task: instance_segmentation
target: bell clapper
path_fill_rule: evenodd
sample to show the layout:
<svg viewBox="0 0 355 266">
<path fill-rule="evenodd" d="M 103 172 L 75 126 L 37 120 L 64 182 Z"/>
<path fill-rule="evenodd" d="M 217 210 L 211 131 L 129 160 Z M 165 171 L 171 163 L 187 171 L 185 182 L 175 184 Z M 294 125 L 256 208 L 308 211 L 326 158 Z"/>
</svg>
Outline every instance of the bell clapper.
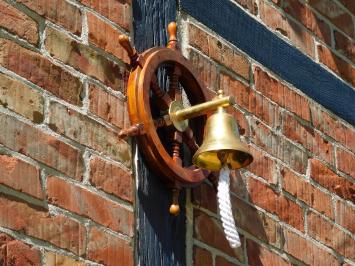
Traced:
<svg viewBox="0 0 355 266">
<path fill-rule="evenodd" d="M 227 240 L 228 240 L 229 244 L 232 248 L 236 248 L 241 245 L 240 238 L 236 228 L 235 222 L 233 217 L 230 196 L 230 167 L 226 161 L 228 154 L 227 152 L 218 152 L 218 158 L 221 160 L 222 166 L 220 173 L 217 191 L 218 189 L 217 195 L 219 208 L 219 212 L 222 222 L 223 229 Z"/>
</svg>

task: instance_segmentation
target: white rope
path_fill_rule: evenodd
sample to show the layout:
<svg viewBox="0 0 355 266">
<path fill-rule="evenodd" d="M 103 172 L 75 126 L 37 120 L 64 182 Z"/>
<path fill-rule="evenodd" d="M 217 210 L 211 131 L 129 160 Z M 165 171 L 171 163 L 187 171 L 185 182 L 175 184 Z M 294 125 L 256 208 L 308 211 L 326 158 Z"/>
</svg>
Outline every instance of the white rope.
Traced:
<svg viewBox="0 0 355 266">
<path fill-rule="evenodd" d="M 230 170 L 226 164 L 221 170 L 220 173 L 218 185 L 218 190 L 217 194 L 219 207 L 219 213 L 221 217 L 223 229 L 230 246 L 233 248 L 239 247 L 241 245 L 239 235 L 236 229 L 236 227 L 232 212 L 229 187 L 230 185 Z"/>
</svg>

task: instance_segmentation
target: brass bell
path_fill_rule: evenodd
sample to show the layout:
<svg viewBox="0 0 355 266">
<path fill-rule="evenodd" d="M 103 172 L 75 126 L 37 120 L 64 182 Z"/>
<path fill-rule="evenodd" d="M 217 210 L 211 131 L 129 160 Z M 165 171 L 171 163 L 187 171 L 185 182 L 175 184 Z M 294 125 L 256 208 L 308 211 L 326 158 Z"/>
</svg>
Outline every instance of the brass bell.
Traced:
<svg viewBox="0 0 355 266">
<path fill-rule="evenodd" d="M 232 115 L 228 114 L 223 107 L 219 107 L 216 112 L 207 119 L 207 122 L 205 127 L 203 143 L 194 155 L 192 161 L 196 166 L 213 171 L 217 171 L 221 169 L 224 164 L 228 165 L 230 169 L 237 169 L 248 166 L 253 161 L 253 157 L 249 152 L 247 146 L 241 142 L 238 130 L 237 124 Z"/>
</svg>

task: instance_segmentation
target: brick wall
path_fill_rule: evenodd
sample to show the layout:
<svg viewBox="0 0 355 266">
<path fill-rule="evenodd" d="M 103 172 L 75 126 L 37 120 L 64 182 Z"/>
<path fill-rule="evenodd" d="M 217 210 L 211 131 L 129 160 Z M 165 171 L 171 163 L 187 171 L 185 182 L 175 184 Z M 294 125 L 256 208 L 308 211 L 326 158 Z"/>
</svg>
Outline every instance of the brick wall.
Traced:
<svg viewBox="0 0 355 266">
<path fill-rule="evenodd" d="M 117 132 L 128 123 L 124 94 L 127 76 L 127 56 L 117 42 L 120 33 L 131 34 L 132 14 L 130 0 L 0 0 L 0 248 L 0 265 L 134 265 L 134 187 L 131 166 L 131 145 L 117 139 Z M 231 111 L 238 122 L 242 140 L 248 144 L 255 160 L 247 169 L 233 173 L 231 188 L 234 214 L 243 245 L 237 249 L 231 249 L 225 239 L 217 212 L 216 195 L 208 181 L 187 193 L 187 231 L 187 265 L 205 266 L 256 265 L 355 265 L 354 244 L 355 196 L 355 131 L 353 127 L 325 109 L 262 65 L 186 14 L 181 12 L 178 19 L 183 53 L 193 62 L 210 90 L 224 89 L 225 93 L 236 96 L 237 104 Z M 354 3 L 350 0 L 235 0 L 235 4 L 269 27 L 272 31 L 349 84 L 354 85 Z"/>
<path fill-rule="evenodd" d="M 131 1 L 107 1 L 83 0 L 79 1 L 49 0 L 0 0 L 0 204 L 0 265 L 134 265 L 134 234 L 133 179 L 131 175 L 131 146 L 126 142 L 117 139 L 117 132 L 128 122 L 125 109 L 124 92 L 127 75 L 126 65 L 128 58 L 116 40 L 121 33 L 131 34 Z"/>
<path fill-rule="evenodd" d="M 192 190 L 187 207 L 192 220 L 189 230 L 193 232 L 189 237 L 188 248 L 193 250 L 188 259 L 194 266 L 213 265 L 217 266 L 238 265 L 355 265 L 355 226 L 355 183 L 355 128 L 321 106 L 284 80 L 187 14 L 181 13 L 180 22 L 184 30 L 184 52 L 199 70 L 208 88 L 212 90 L 223 89 L 227 94 L 234 95 L 237 103 L 233 112 L 239 126 L 243 141 L 247 143 L 254 156 L 254 161 L 247 169 L 234 173 L 231 185 L 234 216 L 242 239 L 242 247 L 231 249 L 224 237 L 217 210 L 217 204 L 214 189 L 208 182 Z M 354 3 L 350 1 L 320 1 L 277 0 L 273 1 L 235 0 L 236 4 L 269 28 L 273 32 L 297 48 L 347 83 L 354 84 Z"/>
</svg>

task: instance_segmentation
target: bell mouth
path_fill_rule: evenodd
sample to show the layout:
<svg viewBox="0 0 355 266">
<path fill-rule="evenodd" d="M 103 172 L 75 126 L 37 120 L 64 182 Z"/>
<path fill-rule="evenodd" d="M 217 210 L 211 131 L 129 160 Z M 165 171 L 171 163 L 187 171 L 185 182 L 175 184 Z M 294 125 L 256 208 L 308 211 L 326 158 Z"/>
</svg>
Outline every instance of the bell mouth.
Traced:
<svg viewBox="0 0 355 266">
<path fill-rule="evenodd" d="M 219 171 L 223 166 L 223 164 L 227 164 L 230 169 L 239 169 L 245 167 L 250 164 L 253 160 L 252 156 L 249 152 L 240 150 L 223 149 L 225 150 L 215 150 L 207 151 L 200 153 L 196 152 L 192 160 L 195 165 L 201 168 L 213 171 Z M 225 155 L 223 161 L 221 159 L 219 155 L 222 151 Z"/>
</svg>

